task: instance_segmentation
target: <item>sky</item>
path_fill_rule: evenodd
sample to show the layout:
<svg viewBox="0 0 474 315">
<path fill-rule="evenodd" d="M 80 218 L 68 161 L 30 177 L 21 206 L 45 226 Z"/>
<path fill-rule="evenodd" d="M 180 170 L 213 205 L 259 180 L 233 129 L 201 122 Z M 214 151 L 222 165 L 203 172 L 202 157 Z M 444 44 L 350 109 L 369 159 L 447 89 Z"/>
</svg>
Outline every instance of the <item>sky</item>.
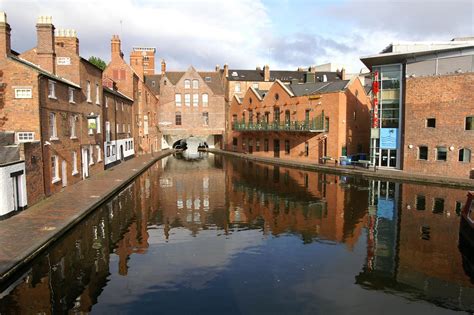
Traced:
<svg viewBox="0 0 474 315">
<path fill-rule="evenodd" d="M 199 70 L 212 70 L 217 65 L 228 64 L 230 69 L 250 69 L 267 64 L 273 69 L 292 69 L 331 62 L 353 73 L 360 72 L 363 66 L 358 57 L 376 54 L 392 42 L 411 41 L 446 41 L 456 37 L 474 36 L 474 0 L 250 0 L 82 0 L 0 0 L 0 10 L 7 13 L 8 22 L 12 29 L 12 49 L 21 52 L 36 46 L 35 25 L 38 15 L 52 16 L 56 28 L 76 29 L 80 42 L 80 54 L 84 57 L 97 56 L 108 62 L 110 58 L 110 40 L 113 34 L 118 34 L 122 41 L 122 49 L 127 61 L 133 46 L 156 47 L 157 69 L 161 58 L 166 60 L 168 70 L 183 70 L 192 65 Z"/>
</svg>

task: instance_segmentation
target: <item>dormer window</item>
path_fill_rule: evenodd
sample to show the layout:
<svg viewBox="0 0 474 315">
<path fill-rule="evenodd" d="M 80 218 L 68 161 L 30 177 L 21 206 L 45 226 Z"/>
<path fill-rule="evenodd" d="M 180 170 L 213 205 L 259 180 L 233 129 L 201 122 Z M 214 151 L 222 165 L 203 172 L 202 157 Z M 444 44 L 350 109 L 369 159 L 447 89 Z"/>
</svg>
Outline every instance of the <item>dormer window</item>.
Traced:
<svg viewBox="0 0 474 315">
<path fill-rule="evenodd" d="M 211 77 L 205 77 L 205 82 L 211 82 Z"/>
</svg>

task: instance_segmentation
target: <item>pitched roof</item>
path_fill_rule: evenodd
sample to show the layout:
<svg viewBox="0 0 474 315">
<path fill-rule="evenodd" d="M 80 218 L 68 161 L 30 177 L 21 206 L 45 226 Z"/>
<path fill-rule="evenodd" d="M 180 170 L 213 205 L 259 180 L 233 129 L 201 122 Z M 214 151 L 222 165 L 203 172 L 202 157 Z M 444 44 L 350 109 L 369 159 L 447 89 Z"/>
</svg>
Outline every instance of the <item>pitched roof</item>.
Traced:
<svg viewBox="0 0 474 315">
<path fill-rule="evenodd" d="M 78 85 L 68 80 L 58 76 L 45 70 L 41 68 L 37 65 L 19 57 L 14 55 L 10 55 L 9 58 L 26 66 L 33 69 L 34 70 L 40 74 L 45 76 L 56 81 L 58 81 L 73 87 L 81 89 L 82 88 Z"/>
<path fill-rule="evenodd" d="M 322 82 L 311 83 L 295 84 L 291 84 L 287 86 L 293 92 L 295 96 L 302 96 L 314 94 L 319 93 L 328 93 L 341 91 L 345 90 L 350 80 L 340 80 L 342 81 Z"/>
<path fill-rule="evenodd" d="M 220 73 L 216 72 L 197 72 L 201 77 L 205 84 L 207 84 L 214 94 L 219 95 L 224 95 L 224 87 L 221 78 Z M 145 83 L 156 95 L 160 95 L 160 81 L 163 75 L 145 75 Z M 172 85 L 176 85 L 186 72 L 179 72 L 175 71 L 169 72 L 164 73 L 166 77 Z M 210 81 L 206 81 L 206 77 L 210 77 Z M 153 81 L 155 81 L 155 85 L 153 87 Z"/>
<path fill-rule="evenodd" d="M 262 69 L 250 70 L 229 69 L 229 73 L 228 78 L 229 81 L 264 81 L 264 72 Z M 304 83 L 305 79 L 306 71 L 275 70 L 270 70 L 270 81 L 274 81 L 279 80 L 283 82 L 290 82 L 294 79 L 298 80 L 300 83 Z M 325 74 L 328 81 L 333 81 L 340 80 L 339 74 L 336 72 L 314 72 L 316 81 L 322 81 Z"/>
<path fill-rule="evenodd" d="M 112 89 L 106 86 L 103 86 L 104 91 L 108 92 L 109 93 L 113 94 L 117 96 L 128 100 L 132 102 L 134 101 L 133 99 L 118 91 Z"/>
</svg>

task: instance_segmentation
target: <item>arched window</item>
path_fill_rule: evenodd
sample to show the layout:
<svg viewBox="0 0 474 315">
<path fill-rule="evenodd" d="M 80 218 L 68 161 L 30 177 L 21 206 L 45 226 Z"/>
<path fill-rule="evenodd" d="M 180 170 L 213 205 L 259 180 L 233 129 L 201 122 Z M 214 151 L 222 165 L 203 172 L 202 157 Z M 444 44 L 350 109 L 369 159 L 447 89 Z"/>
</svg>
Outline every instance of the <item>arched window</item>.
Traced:
<svg viewBox="0 0 474 315">
<path fill-rule="evenodd" d="M 184 80 L 184 88 L 187 89 L 191 88 L 191 83 L 189 79 L 185 79 L 187 80 Z"/>
<path fill-rule="evenodd" d="M 470 162 L 471 160 L 471 150 L 467 148 L 463 148 L 459 150 L 459 162 Z"/>
<path fill-rule="evenodd" d="M 192 82 L 192 88 L 194 89 L 198 89 L 199 87 L 199 85 L 198 80 L 194 79 Z"/>
<path fill-rule="evenodd" d="M 207 107 L 208 105 L 209 97 L 207 93 L 203 93 L 205 94 L 202 94 L 202 103 L 203 107 Z"/>
</svg>

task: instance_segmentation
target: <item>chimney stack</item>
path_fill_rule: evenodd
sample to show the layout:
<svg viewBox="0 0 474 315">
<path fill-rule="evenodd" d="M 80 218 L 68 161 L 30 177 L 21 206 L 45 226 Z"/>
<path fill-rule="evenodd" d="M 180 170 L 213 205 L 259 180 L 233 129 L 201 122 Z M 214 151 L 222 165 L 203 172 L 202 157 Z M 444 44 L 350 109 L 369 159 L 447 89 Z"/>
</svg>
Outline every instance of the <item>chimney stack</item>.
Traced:
<svg viewBox="0 0 474 315">
<path fill-rule="evenodd" d="M 315 83 L 315 74 L 316 73 L 312 72 L 309 71 L 305 73 L 305 83 Z"/>
<path fill-rule="evenodd" d="M 219 72 L 220 70 L 220 66 L 218 63 L 215 67 L 215 72 Z"/>
<path fill-rule="evenodd" d="M 265 65 L 263 69 L 264 73 L 264 81 L 270 81 L 270 72 L 269 65 Z"/>
<path fill-rule="evenodd" d="M 55 74 L 55 64 L 56 66 L 55 57 L 56 59 L 55 50 L 54 26 L 52 23 L 52 16 L 39 16 L 36 26 L 37 30 L 37 46 L 36 48 L 38 65 L 43 69 L 52 73 Z"/>
<path fill-rule="evenodd" d="M 162 76 L 165 75 L 166 71 L 166 63 L 164 59 L 162 59 L 161 62 L 161 74 Z"/>
<path fill-rule="evenodd" d="M 77 36 L 77 32 L 75 30 L 71 29 L 58 29 L 56 30 L 55 31 L 55 42 L 56 46 L 65 48 L 67 50 L 77 55 L 79 55 L 79 40 Z"/>
<path fill-rule="evenodd" d="M 11 29 L 8 23 L 7 22 L 7 16 L 5 12 L 0 12 L 0 57 L 5 57 L 11 54 Z"/>
<path fill-rule="evenodd" d="M 229 74 L 228 64 L 226 64 L 228 63 L 224 64 L 224 76 L 227 78 Z"/>
<path fill-rule="evenodd" d="M 340 76 L 341 74 L 341 80 L 346 80 L 346 71 L 344 67 L 341 69 Z"/>
<path fill-rule="evenodd" d="M 113 60 L 117 58 L 123 59 L 123 54 L 121 50 L 121 41 L 118 35 L 113 35 L 111 41 L 111 59 Z"/>
</svg>

